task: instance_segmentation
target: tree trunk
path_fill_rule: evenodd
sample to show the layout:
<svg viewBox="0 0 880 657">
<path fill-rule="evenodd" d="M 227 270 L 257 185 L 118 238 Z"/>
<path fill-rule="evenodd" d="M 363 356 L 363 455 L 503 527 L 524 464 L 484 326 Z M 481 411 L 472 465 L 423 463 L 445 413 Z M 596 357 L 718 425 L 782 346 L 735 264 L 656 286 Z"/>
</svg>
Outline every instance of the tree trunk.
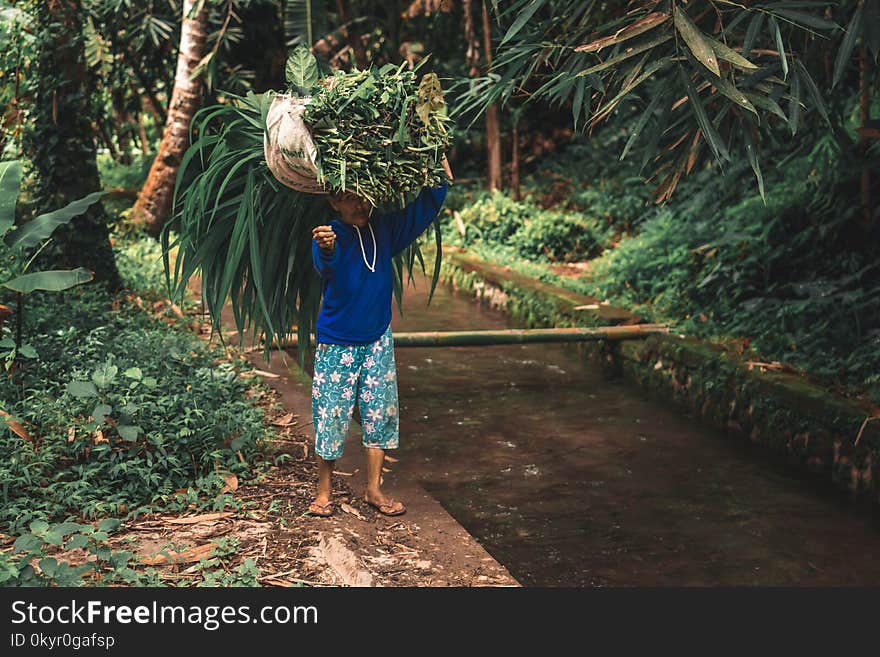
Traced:
<svg viewBox="0 0 880 657">
<path fill-rule="evenodd" d="M 367 61 L 366 52 L 362 40 L 360 32 L 355 26 L 351 26 L 346 31 L 345 37 L 348 44 L 352 49 L 355 66 L 359 69 L 364 70 L 367 66 Z M 336 4 L 340 23 L 344 25 L 348 22 L 348 13 L 345 6 L 344 0 L 337 0 Z M 308 44 L 311 47 L 315 44 Z"/>
<path fill-rule="evenodd" d="M 200 11 L 191 18 L 189 16 L 195 0 L 185 0 L 183 4 L 183 19 L 175 80 L 162 140 L 146 181 L 130 216 L 133 223 L 142 225 L 153 236 L 159 235 L 171 210 L 177 173 L 184 153 L 189 144 L 189 128 L 193 117 L 202 102 L 202 85 L 201 76 L 191 80 L 191 73 L 205 54 L 207 32 L 208 2 L 203 3 Z"/>
<path fill-rule="evenodd" d="M 860 122 L 862 130 L 859 142 L 859 153 L 862 159 L 862 168 L 860 184 L 863 215 L 862 220 L 865 233 L 869 234 L 873 228 L 871 194 L 871 180 L 869 164 L 867 160 L 868 154 L 869 139 L 866 132 L 870 118 L 871 97 L 870 92 L 870 67 L 865 37 L 863 36 L 859 54 L 860 72 Z"/>
<path fill-rule="evenodd" d="M 131 135 L 129 131 L 130 118 L 125 108 L 125 103 L 124 96 L 121 90 L 115 90 L 112 96 L 112 110 L 114 122 L 116 130 L 115 132 L 118 146 L 118 151 L 113 156 L 115 161 L 125 165 L 131 164 L 132 160 L 132 150 Z"/>
<path fill-rule="evenodd" d="M 502 170 L 500 124 L 497 104 L 493 103 L 487 108 L 486 119 L 487 165 L 488 187 L 491 190 L 502 188 Z M 491 66 L 492 61 L 491 48 L 491 28 L 487 6 L 485 0 L 482 0 L 482 21 L 485 61 L 486 72 Z"/>
<path fill-rule="evenodd" d="M 23 135 L 22 147 L 31 162 L 34 173 L 34 210 L 38 213 L 54 210 L 102 188 L 96 161 L 95 124 L 90 100 L 93 94 L 85 61 L 82 21 L 83 11 L 80 0 L 41 0 L 32 7 L 38 49 L 33 104 Z M 84 267 L 94 272 L 95 280 L 104 282 L 112 292 L 122 287 L 109 238 L 108 218 L 102 205 L 98 202 L 68 224 L 57 227 L 51 241 L 34 260 L 31 270 Z"/>
<path fill-rule="evenodd" d="M 144 89 L 144 96 L 142 100 L 144 107 L 150 111 L 154 118 L 157 124 L 167 122 L 167 115 L 158 98 L 146 79 L 143 73 L 135 68 L 135 77 Z"/>
<path fill-rule="evenodd" d="M 521 200 L 519 161 L 519 134 L 518 121 L 515 120 L 512 129 L 512 143 L 511 148 L 512 152 L 510 184 L 513 198 L 517 201 Z"/>
<path fill-rule="evenodd" d="M 145 157 L 149 155 L 151 149 L 149 141 L 143 121 L 143 114 L 138 114 L 136 118 L 138 131 L 142 152 Z"/>
</svg>

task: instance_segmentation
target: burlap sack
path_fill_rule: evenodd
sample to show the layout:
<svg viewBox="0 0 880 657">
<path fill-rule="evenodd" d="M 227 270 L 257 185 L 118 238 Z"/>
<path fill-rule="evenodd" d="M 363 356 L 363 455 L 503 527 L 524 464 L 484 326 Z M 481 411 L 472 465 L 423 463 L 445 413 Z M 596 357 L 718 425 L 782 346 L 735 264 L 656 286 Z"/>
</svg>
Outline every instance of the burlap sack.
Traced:
<svg viewBox="0 0 880 657">
<path fill-rule="evenodd" d="M 302 118 L 302 114 L 310 98 L 301 98 L 279 94 L 274 98 L 267 115 L 266 130 L 264 137 L 264 152 L 268 168 L 277 179 L 285 185 L 299 191 L 314 194 L 324 194 L 328 193 L 317 179 L 318 171 L 316 163 L 318 152 L 308 128 Z"/>
</svg>

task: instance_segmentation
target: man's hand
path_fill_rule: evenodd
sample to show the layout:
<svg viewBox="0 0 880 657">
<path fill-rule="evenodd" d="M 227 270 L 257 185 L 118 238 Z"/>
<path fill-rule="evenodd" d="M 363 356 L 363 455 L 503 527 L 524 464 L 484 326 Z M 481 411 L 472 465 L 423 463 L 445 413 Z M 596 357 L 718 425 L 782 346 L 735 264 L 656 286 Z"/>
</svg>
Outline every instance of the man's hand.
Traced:
<svg viewBox="0 0 880 657">
<path fill-rule="evenodd" d="M 321 225 L 314 228 L 312 234 L 320 249 L 328 253 L 332 253 L 335 247 L 336 236 L 331 226 L 327 225 Z"/>
<path fill-rule="evenodd" d="M 442 165 L 449 181 L 451 182 L 454 180 L 452 172 L 449 164 L 445 154 L 443 155 Z"/>
</svg>

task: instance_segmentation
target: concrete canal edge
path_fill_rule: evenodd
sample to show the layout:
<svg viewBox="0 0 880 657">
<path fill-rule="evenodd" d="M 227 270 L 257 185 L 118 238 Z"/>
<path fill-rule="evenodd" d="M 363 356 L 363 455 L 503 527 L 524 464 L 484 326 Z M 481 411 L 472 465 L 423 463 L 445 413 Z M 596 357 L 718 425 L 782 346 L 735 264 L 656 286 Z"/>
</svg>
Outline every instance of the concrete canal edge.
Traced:
<svg viewBox="0 0 880 657">
<path fill-rule="evenodd" d="M 854 401 L 836 395 L 791 372 L 770 370 L 753 364 L 730 348 L 672 334 L 614 343 L 575 343 L 582 356 L 612 367 L 656 395 L 697 416 L 711 426 L 769 449 L 791 466 L 830 481 L 853 498 L 880 505 L 880 421 L 865 423 L 870 413 Z M 472 294 L 483 303 L 502 310 L 531 328 L 611 325 L 639 323 L 640 318 L 627 311 L 485 261 L 465 250 L 444 246 L 440 279 L 455 288 Z"/>
</svg>

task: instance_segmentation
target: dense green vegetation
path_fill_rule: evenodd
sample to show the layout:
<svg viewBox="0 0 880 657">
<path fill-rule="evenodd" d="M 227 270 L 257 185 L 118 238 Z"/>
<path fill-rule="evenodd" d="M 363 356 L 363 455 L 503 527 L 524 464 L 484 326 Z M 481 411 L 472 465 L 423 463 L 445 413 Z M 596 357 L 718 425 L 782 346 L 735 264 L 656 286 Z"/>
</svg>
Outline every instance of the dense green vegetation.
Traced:
<svg viewBox="0 0 880 657">
<path fill-rule="evenodd" d="M 22 536 L 14 555 L 4 554 L 0 563 L 0 582 L 29 584 L 48 583 L 70 584 L 100 575 L 103 582 L 156 583 L 156 577 L 130 568 L 131 553 L 112 554 L 102 544 L 120 521 L 155 509 L 222 508 L 235 503 L 230 494 L 221 494 L 227 472 L 245 477 L 267 429 L 263 413 L 243 394 L 254 382 L 238 374 L 244 367 L 227 361 L 219 347 L 209 347 L 186 328 L 184 320 L 163 300 L 164 280 L 160 246 L 143 238 L 115 242 L 117 262 L 130 294 L 113 295 L 100 283 L 83 285 L 63 294 L 33 293 L 25 310 L 23 333 L 33 354 L 13 376 L 0 378 L 0 395 L 8 412 L 19 420 L 27 435 L 6 431 L 0 436 L 0 533 Z M 46 547 L 63 545 L 66 549 L 87 548 L 100 557 L 96 565 L 77 569 L 53 565 L 39 577 L 28 564 L 32 556 L 41 556 Z M 86 521 L 103 518 L 96 526 Z M 135 430 L 119 431 L 125 425 Z"/>
<path fill-rule="evenodd" d="M 780 147 L 767 174 L 765 201 L 750 185 L 751 170 L 746 162 L 720 175 L 711 166 L 684 180 L 679 194 L 660 207 L 649 202 L 649 187 L 632 185 L 632 169 L 600 155 L 618 148 L 616 135 L 585 142 L 574 144 L 525 183 L 526 199 L 516 203 L 503 193 L 489 194 L 460 190 L 453 204 L 467 229 L 464 238 L 451 214 L 445 220 L 444 237 L 452 243 L 463 244 L 495 260 L 521 259 L 520 266 L 525 272 L 631 308 L 655 320 L 674 322 L 680 330 L 697 337 L 746 339 L 759 357 L 791 363 L 830 385 L 868 393 L 880 401 L 880 278 L 876 241 L 853 245 L 848 231 L 860 208 L 846 201 L 857 187 L 858 173 L 847 167 L 840 152 L 828 141 L 790 153 Z M 589 258 L 593 253 L 582 250 L 586 235 L 604 251 L 583 277 L 566 280 L 539 263 Z M 525 223 L 550 224 L 531 241 Z M 566 227 L 572 222 L 590 222 L 590 228 L 569 234 Z"/>
</svg>

